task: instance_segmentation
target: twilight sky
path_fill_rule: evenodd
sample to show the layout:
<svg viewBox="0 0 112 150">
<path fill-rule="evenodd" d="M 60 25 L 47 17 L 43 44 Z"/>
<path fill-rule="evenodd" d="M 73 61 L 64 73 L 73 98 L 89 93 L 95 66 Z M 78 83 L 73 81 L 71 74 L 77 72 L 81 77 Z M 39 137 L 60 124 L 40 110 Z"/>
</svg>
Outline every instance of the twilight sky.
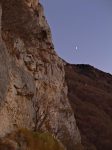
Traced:
<svg viewBox="0 0 112 150">
<path fill-rule="evenodd" d="M 58 55 L 70 63 L 81 64 L 79 63 L 89 64 L 94 66 L 104 71 L 112 73 L 112 0 L 41 0 L 41 2 L 44 6 L 46 16 L 52 32 L 53 40 Z M 76 49 L 77 46 L 77 51 Z"/>
</svg>

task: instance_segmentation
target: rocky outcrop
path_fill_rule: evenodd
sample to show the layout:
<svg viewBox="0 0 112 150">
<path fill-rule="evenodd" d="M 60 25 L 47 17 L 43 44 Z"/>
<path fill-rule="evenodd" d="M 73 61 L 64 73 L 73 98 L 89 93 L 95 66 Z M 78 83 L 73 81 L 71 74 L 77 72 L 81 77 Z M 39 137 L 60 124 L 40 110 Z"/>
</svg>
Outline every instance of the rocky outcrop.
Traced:
<svg viewBox="0 0 112 150">
<path fill-rule="evenodd" d="M 74 150 L 76 144 L 81 142 L 80 135 L 76 123 L 73 112 L 67 97 L 67 86 L 65 80 L 64 62 L 59 58 L 54 50 L 54 47 L 52 41 L 51 32 L 44 15 L 42 5 L 38 1 L 34 0 L 1 0 L 0 2 L 2 6 L 2 19 L 0 19 L 1 23 L 0 37 L 0 69 L 1 67 L 0 76 L 0 136 L 5 136 L 5 134 L 13 131 L 19 128 L 28 128 L 35 131 L 48 131 L 58 138 L 69 150 Z"/>
<path fill-rule="evenodd" d="M 68 87 L 68 96 L 75 114 L 78 126 L 81 134 L 82 142 L 85 148 L 85 150 L 112 150 L 112 75 L 103 72 L 89 65 L 73 65 L 67 64 L 65 68 L 66 72 L 66 79 Z"/>
</svg>

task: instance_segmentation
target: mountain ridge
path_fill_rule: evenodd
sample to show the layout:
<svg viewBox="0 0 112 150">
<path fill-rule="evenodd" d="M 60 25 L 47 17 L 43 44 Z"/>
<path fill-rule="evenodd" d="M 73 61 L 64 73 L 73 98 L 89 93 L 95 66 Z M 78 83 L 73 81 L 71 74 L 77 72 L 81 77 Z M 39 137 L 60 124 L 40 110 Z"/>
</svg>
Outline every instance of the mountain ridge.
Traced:
<svg viewBox="0 0 112 150">
<path fill-rule="evenodd" d="M 111 150 L 112 148 L 112 114 L 111 116 L 112 108 L 112 75 L 111 75 L 93 67 L 89 65 L 74 65 L 68 64 L 65 66 L 66 74 L 66 79 L 68 87 L 68 96 L 72 107 L 74 111 L 74 114 L 76 118 L 76 121 L 80 131 L 82 139 L 82 143 L 87 150 Z"/>
</svg>

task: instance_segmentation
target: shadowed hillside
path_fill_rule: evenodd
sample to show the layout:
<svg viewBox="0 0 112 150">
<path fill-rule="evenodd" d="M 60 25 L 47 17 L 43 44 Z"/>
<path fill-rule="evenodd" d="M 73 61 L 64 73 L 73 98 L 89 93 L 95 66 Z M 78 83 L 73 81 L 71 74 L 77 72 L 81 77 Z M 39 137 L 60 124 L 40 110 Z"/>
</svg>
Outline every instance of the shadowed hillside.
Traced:
<svg viewBox="0 0 112 150">
<path fill-rule="evenodd" d="M 105 73 L 89 65 L 71 65 L 67 64 L 65 67 L 66 73 L 66 79 L 68 86 L 69 93 L 68 95 L 76 118 L 77 124 L 79 128 L 81 134 L 82 140 L 83 145 L 84 145 L 86 150 L 112 150 L 112 77 L 109 73 Z"/>
</svg>

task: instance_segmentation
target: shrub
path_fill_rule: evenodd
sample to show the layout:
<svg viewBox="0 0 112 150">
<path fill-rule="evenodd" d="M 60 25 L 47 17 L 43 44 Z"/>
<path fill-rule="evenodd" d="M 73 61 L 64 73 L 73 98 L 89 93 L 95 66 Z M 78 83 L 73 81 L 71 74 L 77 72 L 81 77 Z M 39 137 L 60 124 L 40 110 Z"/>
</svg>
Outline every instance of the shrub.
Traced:
<svg viewBox="0 0 112 150">
<path fill-rule="evenodd" d="M 12 133 L 6 137 L 2 140 L 0 142 L 0 150 L 18 150 L 16 149 L 23 150 L 64 150 L 64 149 L 60 143 L 49 133 L 48 132 L 44 133 L 38 133 L 30 131 L 26 129 L 20 129 L 20 130 L 14 133 Z M 11 143 L 13 144 L 14 144 L 14 145 L 12 145 L 10 143 L 10 141 L 12 141 Z M 14 146 L 15 145 L 17 145 L 16 147 Z"/>
</svg>

